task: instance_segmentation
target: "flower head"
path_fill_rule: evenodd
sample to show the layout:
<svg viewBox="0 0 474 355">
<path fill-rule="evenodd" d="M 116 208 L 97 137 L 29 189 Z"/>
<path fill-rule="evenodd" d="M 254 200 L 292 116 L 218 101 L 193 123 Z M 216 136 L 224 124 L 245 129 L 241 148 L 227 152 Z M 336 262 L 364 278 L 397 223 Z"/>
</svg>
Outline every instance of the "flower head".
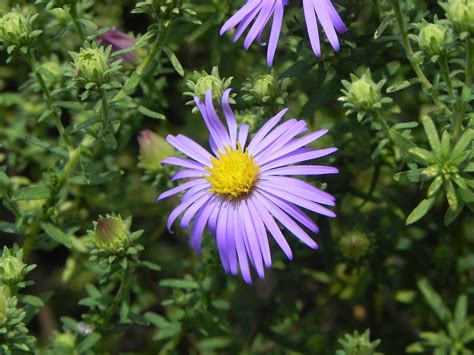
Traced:
<svg viewBox="0 0 474 355">
<path fill-rule="evenodd" d="M 236 275 L 239 269 L 246 282 L 251 283 L 250 263 L 260 277 L 264 278 L 265 268 L 270 268 L 272 263 L 268 235 L 270 234 L 288 257 L 292 259 L 292 252 L 277 223 L 277 221 L 303 243 L 314 249 L 318 247 L 316 243 L 301 226 L 317 234 L 318 228 L 301 208 L 334 218 L 334 213 L 322 205 L 335 206 L 334 197 L 310 184 L 292 176 L 332 174 L 339 172 L 336 168 L 316 165 L 293 165 L 332 154 L 337 148 L 316 149 L 305 147 L 328 131 L 322 130 L 299 136 L 307 131 L 306 121 L 293 119 L 279 124 L 287 109 L 283 110 L 265 123 L 249 142 L 249 126 L 244 124 L 239 127 L 229 103 L 230 88 L 224 92 L 222 99 L 222 111 L 225 116 L 227 127 L 220 120 L 213 104 L 211 90 L 207 92 L 204 103 L 196 96 L 195 101 L 209 131 L 212 154 L 191 139 L 182 135 L 168 135 L 166 141 L 189 158 L 169 157 L 163 163 L 185 168 L 174 175 L 173 180 L 186 179 L 190 180 L 160 195 L 159 200 L 186 191 L 180 203 L 170 214 L 167 224 L 169 230 L 175 221 L 182 213 L 181 227 L 186 228 L 192 224 L 190 244 L 198 254 L 206 225 L 215 237 L 222 264 L 226 272 Z"/>
<path fill-rule="evenodd" d="M 340 47 L 339 41 L 337 33 L 343 33 L 347 31 L 347 28 L 333 5 L 331 0 L 303 0 L 303 6 L 307 29 L 312 49 L 316 56 L 321 57 L 320 37 L 319 39 L 318 21 L 324 31 L 331 45 L 335 51 L 339 51 Z"/>
<path fill-rule="evenodd" d="M 283 18 L 284 8 L 287 4 L 288 0 L 248 0 L 246 4 L 231 17 L 222 27 L 220 33 L 221 35 L 230 30 L 237 27 L 234 37 L 234 41 L 237 41 L 253 21 L 253 23 L 248 32 L 244 42 L 244 46 L 247 50 L 255 40 L 261 43 L 260 37 L 270 19 L 273 18 L 268 44 L 267 55 L 267 60 L 268 66 L 272 65 L 277 46 Z"/>
<path fill-rule="evenodd" d="M 113 52 L 126 49 L 135 46 L 135 39 L 123 32 L 118 30 L 113 26 L 111 30 L 97 37 L 98 41 L 105 46 L 111 45 Z M 137 55 L 135 51 L 131 51 L 121 55 L 121 58 L 126 62 L 131 63 L 135 63 L 137 60 Z"/>
</svg>

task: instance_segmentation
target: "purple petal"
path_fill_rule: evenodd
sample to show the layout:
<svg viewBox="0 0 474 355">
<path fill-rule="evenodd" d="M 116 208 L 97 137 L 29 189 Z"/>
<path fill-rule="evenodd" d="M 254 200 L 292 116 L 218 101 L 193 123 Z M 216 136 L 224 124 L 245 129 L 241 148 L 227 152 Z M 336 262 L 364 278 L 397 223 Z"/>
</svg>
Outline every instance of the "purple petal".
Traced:
<svg viewBox="0 0 474 355">
<path fill-rule="evenodd" d="M 210 186 L 206 179 L 194 179 L 196 180 L 189 181 L 167 191 L 166 191 L 159 195 L 157 201 L 164 199 L 171 196 L 195 186 L 207 184 L 209 186 Z"/>
<path fill-rule="evenodd" d="M 278 226 L 270 214 L 265 207 L 254 194 L 249 200 L 253 203 L 255 210 L 258 214 L 268 230 L 272 235 L 274 239 L 283 251 L 290 261 L 293 257 L 291 249 L 289 245 Z"/>
<path fill-rule="evenodd" d="M 243 124 L 240 127 L 238 140 L 241 148 L 244 150 L 247 139 L 248 134 L 249 130 L 249 125 Z"/>
<path fill-rule="evenodd" d="M 167 227 L 169 232 L 172 233 L 171 228 L 171 227 L 173 223 L 184 210 L 185 210 L 192 204 L 203 196 L 207 193 L 206 191 L 202 191 L 197 193 L 196 193 L 185 202 L 183 202 L 176 207 L 170 214 L 167 223 Z M 190 191 L 193 189 L 189 190 Z"/>
<path fill-rule="evenodd" d="M 260 250 L 262 254 L 266 267 L 269 268 L 271 267 L 272 263 L 270 248 L 264 223 L 261 219 L 253 203 L 252 199 L 248 199 L 246 202 L 249 210 L 250 216 L 252 216 L 252 220 L 254 224 L 255 231 L 259 242 Z"/>
<path fill-rule="evenodd" d="M 200 255 L 200 249 L 202 238 L 203 233 L 208 220 L 210 215 L 213 211 L 218 203 L 217 198 L 213 197 L 212 199 L 208 200 L 206 204 L 200 209 L 193 224 L 190 237 L 190 243 L 191 247 L 195 250 L 196 254 Z"/>
<path fill-rule="evenodd" d="M 286 113 L 288 110 L 287 108 L 282 110 L 279 113 L 269 120 L 259 129 L 250 143 L 248 147 L 248 150 L 250 154 L 254 155 L 256 147 L 267 134 L 281 119 Z"/>
<path fill-rule="evenodd" d="M 230 273 L 231 271 L 229 260 L 229 253 L 227 245 L 227 230 L 229 215 L 229 202 L 225 200 L 220 207 L 217 219 L 216 238 L 220 259 L 226 273 Z"/>
<path fill-rule="evenodd" d="M 229 102 L 229 98 L 231 90 L 232 89 L 227 89 L 224 93 L 222 99 L 222 106 L 224 114 L 225 115 L 228 128 L 231 142 L 232 148 L 236 149 L 237 135 L 237 125 L 236 121 L 235 116 L 230 106 Z"/>
<path fill-rule="evenodd" d="M 268 170 L 274 168 L 286 165 L 299 163 L 305 161 L 311 160 L 326 156 L 335 152 L 338 148 L 329 148 L 317 150 L 310 148 L 301 148 L 281 157 L 276 159 L 261 166 L 260 171 L 263 172 Z"/>
<path fill-rule="evenodd" d="M 261 250 L 259 242 L 255 228 L 250 214 L 246 202 L 242 201 L 239 206 L 239 210 L 238 212 L 241 216 L 241 220 L 244 227 L 244 241 L 247 241 L 248 248 L 252 257 L 253 263 L 256 270 L 260 278 L 264 278 L 264 272 L 265 274 L 263 263 Z"/>
<path fill-rule="evenodd" d="M 207 166 L 211 166 L 211 156 L 209 152 L 208 152 L 198 144 L 192 140 L 182 135 L 175 136 L 169 135 L 165 138 L 172 146 L 184 154 L 188 156 L 198 162 Z"/>
<path fill-rule="evenodd" d="M 270 68 L 272 65 L 277 46 L 280 33 L 282 24 L 284 10 L 284 6 L 281 0 L 277 0 L 273 17 L 273 21 L 269 41 L 267 53 L 267 63 Z"/>
<path fill-rule="evenodd" d="M 317 243 L 300 227 L 282 210 L 276 205 L 272 202 L 259 193 L 256 193 L 257 197 L 259 200 L 276 219 L 279 220 L 282 225 L 299 239 L 308 246 L 313 249 L 317 249 L 318 247 Z"/>
<path fill-rule="evenodd" d="M 261 0 L 249 0 L 244 6 L 233 15 L 230 19 L 225 22 L 220 31 L 220 35 L 222 35 L 233 28 L 252 12 L 255 8 L 257 6 L 258 6 Z"/>
<path fill-rule="evenodd" d="M 324 166 L 310 165 L 299 165 L 295 166 L 290 166 L 274 169 L 266 172 L 261 175 L 267 176 L 276 175 L 317 175 L 332 174 L 336 174 L 340 172 L 337 168 Z"/>
<path fill-rule="evenodd" d="M 186 168 L 201 170 L 205 173 L 204 167 L 202 164 L 186 159 L 179 158 L 175 157 L 169 157 L 162 160 L 161 164 L 163 165 L 167 164 L 169 165 L 173 165 Z"/>
<path fill-rule="evenodd" d="M 243 279 L 250 285 L 252 281 L 250 271 L 248 263 L 247 254 L 244 241 L 243 236 L 244 231 L 242 230 L 242 226 L 237 208 L 237 206 L 233 206 L 233 213 L 235 233 L 235 242 L 240 269 Z"/>
<path fill-rule="evenodd" d="M 174 181 L 181 179 L 188 178 L 197 178 L 205 176 L 210 174 L 208 172 L 204 172 L 200 170 L 192 169 L 186 169 L 178 172 L 174 174 L 171 180 Z"/>
</svg>

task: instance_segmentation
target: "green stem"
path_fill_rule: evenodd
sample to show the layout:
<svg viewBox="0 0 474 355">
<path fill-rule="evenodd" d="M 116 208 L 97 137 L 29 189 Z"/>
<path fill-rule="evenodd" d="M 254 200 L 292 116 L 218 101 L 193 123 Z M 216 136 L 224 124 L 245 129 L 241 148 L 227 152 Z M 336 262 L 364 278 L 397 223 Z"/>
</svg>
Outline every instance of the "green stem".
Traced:
<svg viewBox="0 0 474 355">
<path fill-rule="evenodd" d="M 391 0 L 392 5 L 399 27 L 400 33 L 402 37 L 402 44 L 405 51 L 407 57 L 414 71 L 423 87 L 427 90 L 431 89 L 433 84 L 428 80 L 419 64 L 415 63 L 412 58 L 414 53 L 409 40 L 405 22 L 401 9 L 400 5 L 399 0 Z M 445 104 L 440 101 L 436 93 L 433 93 L 430 95 L 436 105 L 441 108 L 445 110 L 449 111 Z"/>
<path fill-rule="evenodd" d="M 92 143 L 94 141 L 92 137 L 86 136 L 78 147 L 69 152 L 69 158 L 62 171 L 58 179 L 55 191 L 51 191 L 50 195 L 44 204 L 42 210 L 46 211 L 53 206 L 56 197 L 65 184 L 75 168 L 79 160 L 82 147 L 89 147 Z M 32 250 L 34 245 L 35 239 L 41 228 L 42 214 L 40 210 L 35 217 L 34 221 L 31 226 L 22 247 L 24 260 L 26 261 Z"/>
<path fill-rule="evenodd" d="M 114 299 L 105 316 L 104 317 L 104 321 L 102 327 L 105 329 L 108 325 L 109 324 L 112 317 L 115 313 L 117 308 L 120 303 L 121 300 L 123 299 L 124 293 L 128 284 L 130 275 L 130 268 L 128 264 L 125 270 L 119 289 Z"/>
<path fill-rule="evenodd" d="M 460 136 L 462 132 L 462 124 L 464 120 L 468 104 L 468 99 L 471 94 L 473 80 L 474 60 L 474 40 L 468 38 L 466 44 L 467 50 L 466 65 L 465 80 L 465 84 L 462 93 L 462 101 L 459 113 L 455 119 L 454 126 L 454 137 L 456 141 Z"/>
<path fill-rule="evenodd" d="M 449 95 L 452 97 L 456 96 L 455 95 L 450 75 L 448 62 L 446 56 L 442 55 L 440 58 L 439 63 L 441 71 L 447 86 Z"/>
<path fill-rule="evenodd" d="M 71 4 L 69 14 L 72 19 L 75 26 L 78 34 L 82 42 L 84 42 L 86 39 L 85 35 L 80 22 L 77 10 L 77 6 L 76 3 L 72 3 L 74 4 Z"/>
<path fill-rule="evenodd" d="M 101 89 L 101 107 L 102 125 L 102 129 L 100 135 L 102 137 L 107 133 L 109 126 L 109 116 L 108 103 L 106 94 L 105 90 Z"/>
<path fill-rule="evenodd" d="M 68 149 L 71 149 L 71 144 L 66 134 L 65 133 L 65 129 L 61 121 L 61 118 L 53 104 L 54 104 L 52 96 L 50 91 L 48 87 L 45 82 L 43 77 L 37 68 L 36 60 L 31 50 L 28 54 L 29 55 L 25 55 L 25 59 L 30 67 L 46 98 L 48 107 L 51 112 L 55 122 L 59 135 L 66 145 Z"/>
<path fill-rule="evenodd" d="M 124 85 L 124 87 L 128 87 L 129 80 L 135 80 L 137 74 L 142 78 L 148 75 L 152 71 L 153 65 L 161 52 L 164 46 L 171 25 L 168 26 L 161 28 L 157 37 L 152 46 L 151 50 L 145 59 L 137 68 L 134 74 L 131 75 L 128 80 Z M 117 93 L 113 99 L 114 102 L 120 100 L 128 94 L 128 95 L 132 94 L 130 92 L 126 92 L 122 89 Z M 134 88 L 129 90 L 132 91 Z"/>
<path fill-rule="evenodd" d="M 158 36 L 152 46 L 152 49 L 146 58 L 137 69 L 137 73 L 142 76 L 147 74 L 147 70 L 153 62 L 156 59 L 163 48 L 168 34 L 169 27 L 165 26 L 160 29 Z"/>
</svg>

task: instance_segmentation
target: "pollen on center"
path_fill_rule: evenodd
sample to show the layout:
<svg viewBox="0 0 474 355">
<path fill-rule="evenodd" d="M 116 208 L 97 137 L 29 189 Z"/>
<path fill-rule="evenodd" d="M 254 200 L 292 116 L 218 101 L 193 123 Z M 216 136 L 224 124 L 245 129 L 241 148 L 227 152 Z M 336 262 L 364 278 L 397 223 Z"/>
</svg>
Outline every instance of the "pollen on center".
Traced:
<svg viewBox="0 0 474 355">
<path fill-rule="evenodd" d="M 227 147 L 224 152 L 218 152 L 218 158 L 212 158 L 212 167 L 206 169 L 212 174 L 204 176 L 211 183 L 211 191 L 229 198 L 238 198 L 251 192 L 258 177 L 259 171 L 259 167 L 255 162 L 253 158 L 247 151 L 243 151 L 238 145 L 236 149 Z"/>
</svg>

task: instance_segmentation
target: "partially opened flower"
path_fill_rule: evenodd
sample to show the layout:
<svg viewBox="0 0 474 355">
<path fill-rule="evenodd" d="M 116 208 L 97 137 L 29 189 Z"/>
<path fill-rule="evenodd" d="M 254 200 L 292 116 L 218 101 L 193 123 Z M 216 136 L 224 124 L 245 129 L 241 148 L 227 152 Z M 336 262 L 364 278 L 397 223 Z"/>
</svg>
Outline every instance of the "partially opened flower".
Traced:
<svg viewBox="0 0 474 355">
<path fill-rule="evenodd" d="M 332 154 L 337 148 L 316 149 L 305 147 L 325 134 L 328 130 L 321 130 L 303 135 L 307 130 L 305 121 L 292 119 L 279 124 L 287 109 L 283 110 L 264 124 L 248 143 L 249 125 L 238 126 L 229 103 L 230 89 L 225 91 L 222 100 L 222 110 L 225 116 L 227 127 L 220 120 L 213 105 L 211 91 L 207 92 L 204 103 L 198 98 L 194 98 L 210 134 L 209 140 L 213 155 L 188 137 L 181 135 L 167 137 L 167 141 L 189 158 L 169 157 L 162 162 L 184 168 L 173 176 L 173 180 L 191 179 L 160 195 L 160 200 L 185 191 L 180 203 L 170 214 L 167 224 L 168 230 L 182 213 L 181 227 L 186 228 L 192 223 L 190 239 L 191 245 L 198 254 L 206 225 L 215 237 L 221 261 L 226 272 L 235 275 L 240 271 L 246 282 L 251 283 L 250 263 L 262 279 L 272 263 L 269 240 L 270 234 L 290 260 L 293 253 L 281 231 L 278 222 L 302 242 L 315 250 L 319 246 L 301 226 L 314 233 L 318 233 L 318 227 L 301 208 L 330 217 L 335 217 L 335 213 L 322 205 L 335 206 L 334 197 L 310 184 L 292 176 L 333 174 L 338 172 L 337 168 L 315 165 L 293 165 Z"/>
<path fill-rule="evenodd" d="M 220 33 L 221 35 L 230 30 L 237 27 L 234 37 L 234 41 L 237 41 L 253 21 L 253 23 L 248 32 L 244 42 L 244 46 L 247 50 L 252 43 L 256 40 L 262 43 L 260 38 L 268 22 L 273 18 L 270 34 L 268 41 L 267 58 L 268 66 L 272 65 L 277 46 L 283 18 L 284 8 L 287 4 L 289 0 L 248 0 L 246 4 L 229 19 L 222 27 Z"/>
<path fill-rule="evenodd" d="M 347 28 L 330 0 L 303 0 L 303 5 L 307 28 L 308 33 L 312 49 L 316 56 L 320 57 L 321 53 L 320 38 L 319 39 L 318 21 L 324 31 L 331 45 L 335 51 L 339 51 L 340 47 L 339 41 L 337 33 L 343 33 L 347 31 Z"/>
<path fill-rule="evenodd" d="M 111 45 L 114 52 L 126 49 L 134 46 L 135 42 L 134 38 L 133 38 L 125 33 L 118 30 L 113 26 L 111 30 L 97 37 L 97 40 L 102 44 L 106 46 Z M 131 51 L 121 55 L 124 61 L 131 63 L 135 63 L 137 60 L 137 56 L 135 51 Z"/>
</svg>

